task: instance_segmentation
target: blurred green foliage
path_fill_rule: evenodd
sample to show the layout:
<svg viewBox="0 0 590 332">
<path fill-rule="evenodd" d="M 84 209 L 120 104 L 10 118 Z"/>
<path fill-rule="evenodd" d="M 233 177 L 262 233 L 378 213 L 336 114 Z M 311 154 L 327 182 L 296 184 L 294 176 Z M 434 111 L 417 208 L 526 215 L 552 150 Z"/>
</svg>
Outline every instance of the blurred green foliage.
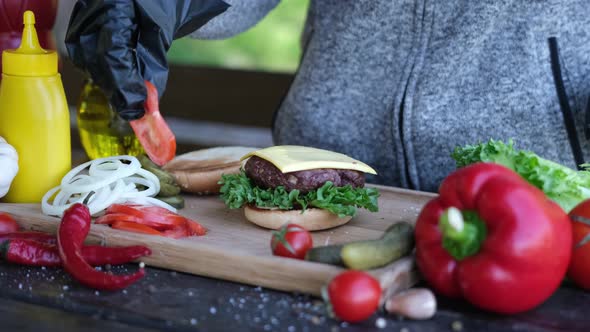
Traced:
<svg viewBox="0 0 590 332">
<path fill-rule="evenodd" d="M 301 52 L 300 39 L 306 17 L 309 0 L 282 0 L 280 4 L 256 26 L 245 32 L 229 39 L 221 40 L 198 40 L 185 37 L 174 42 L 168 54 L 170 63 L 206 66 L 214 66 L 228 68 L 264 71 L 273 71 L 293 73 L 297 68 Z"/>
</svg>

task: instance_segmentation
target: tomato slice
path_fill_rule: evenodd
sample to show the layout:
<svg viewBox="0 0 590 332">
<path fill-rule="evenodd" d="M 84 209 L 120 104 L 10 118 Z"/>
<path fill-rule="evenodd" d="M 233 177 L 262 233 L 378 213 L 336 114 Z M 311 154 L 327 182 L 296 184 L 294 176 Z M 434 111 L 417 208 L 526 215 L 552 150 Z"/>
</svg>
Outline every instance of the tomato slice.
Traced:
<svg viewBox="0 0 590 332">
<path fill-rule="evenodd" d="M 145 113 L 143 117 L 137 120 L 129 121 L 139 141 L 150 159 L 160 167 L 173 159 L 176 153 L 176 140 L 173 133 L 161 115 L 159 111 L 158 93 L 156 87 L 148 81 L 146 81 L 147 95 L 147 99 L 145 103 Z"/>
<path fill-rule="evenodd" d="M 146 234 L 157 235 L 162 236 L 163 234 L 159 231 L 146 225 L 136 223 L 132 222 L 120 221 L 116 221 L 110 226 L 115 229 L 133 232 Z"/>
</svg>

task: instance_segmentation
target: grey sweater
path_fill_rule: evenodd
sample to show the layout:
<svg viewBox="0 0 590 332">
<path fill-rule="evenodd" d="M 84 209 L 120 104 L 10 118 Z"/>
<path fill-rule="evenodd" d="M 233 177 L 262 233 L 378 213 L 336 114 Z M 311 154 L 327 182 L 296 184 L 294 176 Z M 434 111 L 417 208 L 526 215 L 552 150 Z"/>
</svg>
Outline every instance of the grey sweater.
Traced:
<svg viewBox="0 0 590 332">
<path fill-rule="evenodd" d="M 313 146 L 342 152 L 372 165 L 380 173 L 371 182 L 435 192 L 443 178 L 456 168 L 450 155 L 455 147 L 495 139 L 503 140 L 514 139 L 516 147 L 533 151 L 546 158 L 576 168 L 576 141 L 580 145 L 578 160 L 590 161 L 590 145 L 584 134 L 585 111 L 590 93 L 590 0 L 454 0 L 444 1 L 422 0 L 311 0 L 304 42 L 304 52 L 299 69 L 288 93 L 277 110 L 273 128 L 274 144 L 295 144 Z M 278 0 L 234 0 L 230 9 L 194 34 L 195 38 L 225 38 L 245 30 L 256 23 L 277 4 Z M 555 48 L 551 52 L 548 39 L 555 36 Z M 568 115 L 572 115 L 570 131 L 567 124 Z"/>
</svg>

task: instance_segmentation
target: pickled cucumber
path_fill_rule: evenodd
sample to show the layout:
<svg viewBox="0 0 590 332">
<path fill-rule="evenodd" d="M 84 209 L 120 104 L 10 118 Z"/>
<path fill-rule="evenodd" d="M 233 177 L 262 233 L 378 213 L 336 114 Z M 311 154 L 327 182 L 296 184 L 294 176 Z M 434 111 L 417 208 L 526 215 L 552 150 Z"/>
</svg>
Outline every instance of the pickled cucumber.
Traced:
<svg viewBox="0 0 590 332">
<path fill-rule="evenodd" d="M 145 155 L 137 156 L 143 168 L 152 173 L 157 177 L 160 183 L 160 190 L 156 198 L 167 197 L 171 197 L 176 196 L 180 194 L 181 190 L 180 186 L 176 182 L 174 176 L 164 170 L 154 163 Z"/>
<path fill-rule="evenodd" d="M 413 249 L 414 245 L 413 226 L 406 222 L 399 222 L 390 226 L 379 239 L 352 242 L 344 244 L 319 247 L 313 248 L 309 250 L 306 256 L 306 260 L 328 264 L 343 266 L 351 269 L 366 270 L 381 267 L 409 254 Z"/>
<path fill-rule="evenodd" d="M 410 253 L 414 246 L 413 227 L 409 224 L 404 222 L 400 222 L 389 227 L 380 239 L 355 242 L 345 245 L 341 252 L 341 257 L 345 266 L 351 269 L 366 270 L 380 267 L 388 264 Z"/>
<path fill-rule="evenodd" d="M 180 195 L 174 195 L 176 196 L 164 197 L 156 196 L 155 198 L 160 200 L 176 208 L 176 209 L 180 209 L 184 208 L 184 198 Z"/>
</svg>

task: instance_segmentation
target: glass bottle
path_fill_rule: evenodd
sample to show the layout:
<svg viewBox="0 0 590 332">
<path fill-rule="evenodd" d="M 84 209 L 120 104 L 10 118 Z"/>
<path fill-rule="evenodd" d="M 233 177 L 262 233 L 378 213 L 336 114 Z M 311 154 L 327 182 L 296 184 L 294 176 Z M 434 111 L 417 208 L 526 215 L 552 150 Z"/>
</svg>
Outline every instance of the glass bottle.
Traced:
<svg viewBox="0 0 590 332">
<path fill-rule="evenodd" d="M 141 145 L 128 122 L 122 119 L 112 108 L 106 96 L 100 88 L 90 79 L 86 79 L 78 104 L 77 119 L 79 134 L 82 145 L 88 157 L 91 159 L 120 155 L 128 155 L 137 156 L 145 153 Z"/>
</svg>

